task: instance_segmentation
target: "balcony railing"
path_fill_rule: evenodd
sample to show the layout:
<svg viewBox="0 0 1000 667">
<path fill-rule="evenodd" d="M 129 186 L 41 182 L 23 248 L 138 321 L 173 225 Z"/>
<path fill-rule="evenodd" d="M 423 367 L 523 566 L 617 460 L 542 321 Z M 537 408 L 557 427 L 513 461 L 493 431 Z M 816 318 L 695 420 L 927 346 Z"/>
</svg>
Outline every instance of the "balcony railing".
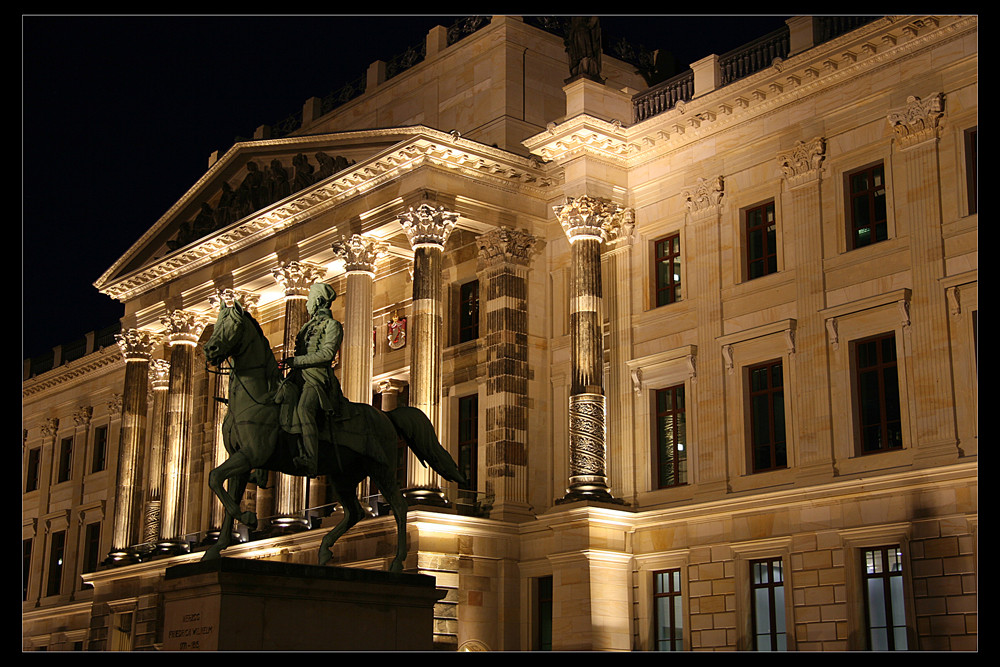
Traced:
<svg viewBox="0 0 1000 667">
<path fill-rule="evenodd" d="M 667 80 L 644 92 L 637 95 L 633 98 L 633 105 L 635 121 L 638 122 L 673 108 L 678 101 L 690 101 L 694 94 L 694 75 L 692 70 L 688 70 Z"/>
<path fill-rule="evenodd" d="M 776 58 L 787 58 L 789 50 L 789 30 L 787 25 L 719 57 L 719 65 L 721 76 L 721 85 L 727 85 L 732 82 L 744 78 L 770 66 Z"/>
</svg>

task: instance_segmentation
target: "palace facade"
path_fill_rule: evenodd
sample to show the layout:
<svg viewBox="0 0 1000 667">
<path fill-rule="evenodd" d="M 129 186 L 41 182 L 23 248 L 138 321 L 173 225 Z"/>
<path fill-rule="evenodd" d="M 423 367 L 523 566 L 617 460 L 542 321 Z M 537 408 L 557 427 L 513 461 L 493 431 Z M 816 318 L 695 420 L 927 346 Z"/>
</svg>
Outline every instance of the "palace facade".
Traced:
<svg viewBox="0 0 1000 667">
<path fill-rule="evenodd" d="M 445 650 L 973 650 L 977 649 L 978 437 L 978 219 L 977 214 L 978 20 L 970 16 L 803 17 L 731 54 L 708 54 L 681 74 L 650 87 L 634 66 L 605 53 L 598 71 L 570 77 L 563 38 L 528 18 L 497 16 L 431 30 L 416 63 L 372 63 L 363 90 L 308 101 L 292 128 L 267 128 L 212 159 L 205 174 L 94 285 L 125 306 L 120 332 L 90 334 L 79 350 L 62 349 L 47 369 L 26 362 L 22 391 L 22 647 L 26 650 L 139 650 L 163 645 L 162 581 L 166 567 L 199 558 L 222 522 L 221 506 L 208 490 L 207 475 L 221 460 L 225 383 L 207 368 L 199 345 L 210 334 L 219 304 L 238 300 L 254 314 L 280 358 L 305 320 L 305 295 L 316 280 L 336 288 L 333 313 L 346 329 L 337 368 L 346 396 L 388 409 L 403 402 L 425 410 L 471 482 L 465 489 L 443 481 L 409 455 L 398 471 L 410 501 L 407 571 L 432 574 L 447 594 L 435 607 L 435 646 Z M 271 489 L 251 488 L 244 502 L 262 518 L 226 556 L 309 564 L 341 509 L 324 481 L 279 476 Z M 362 488 L 371 515 L 335 544 L 333 565 L 385 570 L 394 553 L 395 525 L 375 491 Z"/>
</svg>

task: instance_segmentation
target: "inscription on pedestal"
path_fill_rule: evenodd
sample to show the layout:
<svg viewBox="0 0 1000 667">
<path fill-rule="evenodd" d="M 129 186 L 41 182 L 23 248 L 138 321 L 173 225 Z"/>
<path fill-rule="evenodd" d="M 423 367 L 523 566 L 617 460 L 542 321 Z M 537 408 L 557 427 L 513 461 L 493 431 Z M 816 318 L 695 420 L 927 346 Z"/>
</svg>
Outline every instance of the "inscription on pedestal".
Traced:
<svg viewBox="0 0 1000 667">
<path fill-rule="evenodd" d="M 211 651 L 218 650 L 219 599 L 207 597 L 176 600 L 167 606 L 164 614 L 163 649 L 178 651 Z"/>
</svg>

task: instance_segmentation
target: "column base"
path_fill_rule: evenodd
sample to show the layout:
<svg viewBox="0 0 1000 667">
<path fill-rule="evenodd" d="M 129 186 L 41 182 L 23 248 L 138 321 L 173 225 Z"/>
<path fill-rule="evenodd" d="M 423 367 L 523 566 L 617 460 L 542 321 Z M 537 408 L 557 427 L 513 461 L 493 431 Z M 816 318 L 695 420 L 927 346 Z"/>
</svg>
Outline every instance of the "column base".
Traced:
<svg viewBox="0 0 1000 667">
<path fill-rule="evenodd" d="M 444 492 L 440 489 L 433 487 L 412 487 L 401 491 L 409 506 L 422 505 L 437 507 L 450 507 L 451 503 L 446 498 Z"/>
<path fill-rule="evenodd" d="M 291 534 L 308 531 L 311 527 L 309 519 L 305 517 L 291 516 L 281 516 L 271 519 L 268 534 L 270 536 L 275 536 Z"/>
<path fill-rule="evenodd" d="M 584 501 L 595 501 L 612 504 L 621 505 L 628 505 L 623 499 L 613 497 L 607 488 L 597 487 L 590 488 L 584 486 L 568 488 L 564 497 L 555 500 L 555 504 L 563 504 Z"/>
<path fill-rule="evenodd" d="M 151 554 L 153 558 L 162 558 L 185 554 L 190 552 L 190 545 L 184 541 L 163 541 L 156 544 L 155 550 Z"/>
</svg>

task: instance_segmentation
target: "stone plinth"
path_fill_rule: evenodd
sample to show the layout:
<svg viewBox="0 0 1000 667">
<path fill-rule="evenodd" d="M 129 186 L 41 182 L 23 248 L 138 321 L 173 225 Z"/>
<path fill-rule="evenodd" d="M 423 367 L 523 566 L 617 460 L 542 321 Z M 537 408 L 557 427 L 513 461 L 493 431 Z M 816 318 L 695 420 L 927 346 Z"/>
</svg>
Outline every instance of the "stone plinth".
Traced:
<svg viewBox="0 0 1000 667">
<path fill-rule="evenodd" d="M 435 587 L 434 577 L 414 574 L 400 574 L 356 569 L 225 558 L 213 561 L 184 564 L 167 568 L 162 589 L 164 604 L 163 650 L 327 651 L 370 650 L 432 650 L 433 604 L 445 595 Z"/>
</svg>

